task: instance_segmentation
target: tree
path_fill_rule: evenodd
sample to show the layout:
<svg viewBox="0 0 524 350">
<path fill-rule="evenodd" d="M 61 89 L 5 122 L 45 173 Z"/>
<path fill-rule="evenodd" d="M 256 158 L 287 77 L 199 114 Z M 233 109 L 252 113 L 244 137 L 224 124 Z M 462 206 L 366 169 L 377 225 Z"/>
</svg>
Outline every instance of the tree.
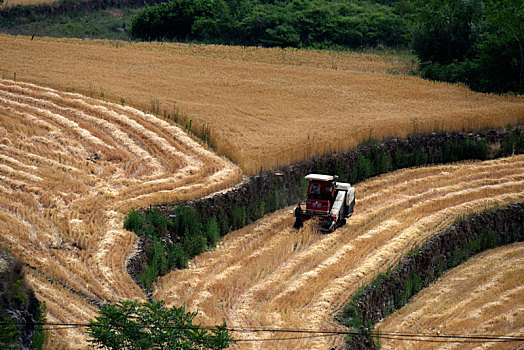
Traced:
<svg viewBox="0 0 524 350">
<path fill-rule="evenodd" d="M 100 315 L 91 321 L 86 332 L 90 337 L 89 342 L 99 349 L 127 349 L 131 350 L 140 349 L 223 349 L 228 348 L 233 339 L 225 323 L 210 330 L 203 329 L 198 325 L 192 324 L 197 312 L 185 312 L 185 307 L 175 308 L 166 308 L 163 301 L 150 301 L 143 303 L 132 301 L 124 301 L 104 306 L 100 311 Z"/>
<path fill-rule="evenodd" d="M 520 0 L 498 0 L 487 2 L 486 11 L 486 22 L 487 32 L 478 46 L 478 57 L 476 61 L 479 71 L 479 78 L 478 89 L 482 91 L 492 91 L 499 92 L 514 91 L 524 93 L 524 88 L 523 84 L 524 78 L 524 3 Z"/>
<path fill-rule="evenodd" d="M 418 15 L 418 20 L 413 32 L 412 45 L 415 52 L 422 62 L 438 62 L 442 64 L 449 64 L 455 59 L 461 61 L 468 58 L 472 58 L 475 54 L 476 44 L 482 35 L 484 7 L 483 0 L 432 0 L 423 3 Z"/>
<path fill-rule="evenodd" d="M 451 82 L 464 82 L 474 91 L 504 93 L 509 91 L 524 93 L 524 2 L 520 0 L 431 0 L 422 5 L 413 35 L 413 47 L 421 62 L 421 75 L 426 78 Z"/>
</svg>

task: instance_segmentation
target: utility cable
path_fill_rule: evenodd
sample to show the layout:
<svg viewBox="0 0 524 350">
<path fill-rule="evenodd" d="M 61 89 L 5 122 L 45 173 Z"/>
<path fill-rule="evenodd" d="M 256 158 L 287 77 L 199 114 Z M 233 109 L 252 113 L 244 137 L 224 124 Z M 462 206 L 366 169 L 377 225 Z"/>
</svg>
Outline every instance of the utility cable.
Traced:
<svg viewBox="0 0 524 350">
<path fill-rule="evenodd" d="M 472 343 L 495 342 L 524 342 L 524 335 L 513 336 L 488 334 L 490 335 L 470 335 L 448 334 L 415 333 L 397 332 L 368 332 L 367 334 L 373 337 L 384 339 L 425 342 L 437 342 L 442 343 L 457 342 Z M 224 328 L 228 331 L 238 333 L 281 333 L 308 334 L 310 335 L 304 336 L 273 338 L 243 339 L 235 339 L 234 342 L 277 341 L 286 340 L 294 340 L 327 337 L 342 335 L 360 335 L 360 332 L 329 330 L 289 329 L 265 328 Z M 83 323 L 54 323 L 48 322 L 44 323 L 18 322 L 0 322 L 0 325 L 34 325 L 43 326 L 43 330 L 57 330 L 71 328 L 94 327 L 106 327 L 106 325 Z M 182 330 L 191 330 L 197 328 L 210 331 L 218 329 L 214 327 L 190 327 L 168 326 L 152 326 L 143 326 L 139 328 L 177 329 Z"/>
</svg>

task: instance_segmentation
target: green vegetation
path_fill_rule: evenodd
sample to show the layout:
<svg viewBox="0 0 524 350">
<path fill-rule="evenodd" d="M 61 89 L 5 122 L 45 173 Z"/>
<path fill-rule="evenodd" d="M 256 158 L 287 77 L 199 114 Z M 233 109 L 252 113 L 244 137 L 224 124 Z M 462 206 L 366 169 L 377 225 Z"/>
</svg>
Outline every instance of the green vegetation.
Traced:
<svg viewBox="0 0 524 350">
<path fill-rule="evenodd" d="M 432 0 L 420 8 L 413 34 L 413 48 L 422 63 L 421 72 L 423 77 L 436 80 L 465 83 L 475 91 L 500 93 L 510 91 L 523 93 L 524 63 L 523 43 L 524 39 L 524 3 L 519 0 Z"/>
<path fill-rule="evenodd" d="M 203 223 L 193 208 L 182 204 L 177 204 L 173 208 L 169 219 L 155 208 L 140 212 L 133 210 L 129 213 L 124 223 L 124 228 L 134 232 L 138 235 L 147 239 L 150 243 L 149 247 L 148 262 L 138 279 L 144 288 L 150 289 L 157 277 L 165 274 L 170 270 L 174 268 L 182 269 L 187 267 L 188 260 L 205 251 L 215 247 L 220 237 L 220 228 L 215 216 Z M 234 227 L 240 227 L 245 224 L 245 209 L 239 207 L 240 217 L 232 216 L 236 226 L 225 225 L 224 231 L 228 232 Z"/>
<path fill-rule="evenodd" d="M 124 5 L 112 7 L 105 9 L 95 9 L 78 5 L 67 11 L 49 11 L 45 12 L 33 11 L 26 13 L 21 10 L 27 8 L 31 9 L 37 6 L 15 6 L 12 10 L 7 9 L 8 14 L 0 13 L 0 31 L 15 35 L 84 38 L 100 38 L 114 40 L 130 40 L 127 32 L 133 16 L 141 9 L 135 5 Z M 16 14 L 17 9 L 20 9 L 20 15 Z M 39 5 L 44 7 L 49 5 Z"/>
<path fill-rule="evenodd" d="M 447 228 L 445 232 L 428 241 L 421 247 L 407 254 L 406 258 L 394 268 L 378 276 L 367 286 L 362 287 L 354 295 L 341 314 L 344 324 L 357 333 L 346 338 L 354 348 L 361 344 L 366 344 L 368 348 L 377 348 L 371 333 L 374 324 L 407 304 L 411 298 L 438 278 L 448 269 L 458 266 L 470 257 L 483 251 L 522 240 L 522 225 L 517 223 L 513 225 L 505 219 L 497 219 L 504 221 L 497 224 L 495 219 L 488 219 L 481 232 L 475 234 L 478 225 L 474 226 L 478 215 L 472 214 L 456 220 L 452 226 Z M 496 215 L 500 209 L 496 205 L 494 209 L 483 212 Z M 451 251 L 442 251 L 444 246 L 452 246 Z M 504 230 L 496 231 L 496 228 L 503 226 Z M 524 206 L 520 204 L 520 213 Z"/>
<path fill-rule="evenodd" d="M 487 160 L 490 155 L 490 149 L 486 141 L 482 140 L 475 140 L 468 137 L 461 139 L 447 140 L 440 149 L 436 150 L 426 149 L 425 147 L 415 148 L 408 151 L 398 147 L 392 155 L 380 149 L 377 142 L 370 142 L 368 152 L 359 153 L 356 165 L 349 167 L 339 166 L 337 169 L 341 179 L 346 179 L 351 183 L 357 183 L 370 177 L 385 173 L 390 171 L 409 167 L 452 162 L 470 159 Z"/>
<path fill-rule="evenodd" d="M 32 322 L 41 323 L 45 322 L 45 316 L 46 312 L 45 303 L 39 303 L 35 297 L 33 292 L 25 281 L 22 261 L 11 256 L 9 250 L 0 245 L 0 259 L 2 262 L 3 269 L 0 273 L 0 349 L 20 349 L 21 337 L 25 337 L 23 331 L 31 330 L 32 326 L 35 331 L 31 340 L 33 349 L 43 349 L 43 344 L 45 340 L 45 335 L 42 325 L 18 325 L 17 322 Z M 19 318 L 12 318 L 15 314 Z M 36 309 L 36 313 L 32 310 Z"/>
<path fill-rule="evenodd" d="M 372 47 L 380 45 L 391 47 L 405 46 L 408 41 L 408 15 L 413 10 L 407 6 L 391 6 L 374 1 L 356 0 L 335 0 L 331 1 L 319 0 L 277 0 L 273 1 L 257 0 L 175 0 L 168 3 L 162 3 L 144 10 L 133 19 L 130 29 L 130 36 L 144 40 L 172 39 L 181 40 L 194 40 L 213 43 L 243 45 L 261 45 L 268 46 L 330 48 L 343 47 L 348 48 Z"/>
<path fill-rule="evenodd" d="M 204 329 L 198 325 L 192 324 L 197 312 L 186 312 L 185 307 L 175 308 L 166 308 L 163 301 L 150 301 L 143 303 L 128 301 L 124 301 L 116 304 L 104 305 L 95 320 L 91 320 L 87 330 L 89 337 L 89 342 L 97 348 L 118 349 L 218 349 L 224 349 L 229 347 L 233 340 L 231 335 L 225 324 L 219 325 L 210 330 Z"/>
<path fill-rule="evenodd" d="M 4 316 L 0 316 L 0 348 L 8 350 L 14 349 L 18 349 L 18 346 L 15 345 L 15 343 L 18 339 L 20 332 L 17 327 L 14 320 L 8 317 Z"/>
<path fill-rule="evenodd" d="M 273 174 L 272 179 L 263 179 L 266 175 L 262 173 L 254 178 L 246 192 L 234 193 L 229 197 L 225 197 L 216 207 L 198 206 L 189 206 L 179 202 L 163 213 L 156 208 L 150 208 L 141 212 L 132 210 L 124 222 L 124 227 L 147 239 L 149 244 L 146 249 L 148 261 L 138 279 L 144 288 L 149 289 L 159 276 L 165 274 L 173 268 L 185 269 L 190 258 L 215 247 L 220 237 L 233 230 L 239 229 L 261 218 L 266 214 L 296 203 L 304 199 L 308 183 L 303 174 L 283 174 L 277 175 Z M 354 160 L 341 158 L 336 161 L 329 157 L 323 157 L 313 161 L 310 168 L 304 167 L 304 172 L 337 173 L 341 181 L 348 181 L 353 184 L 374 176 L 394 170 L 408 167 L 451 162 L 469 159 L 477 159 L 484 160 L 490 157 L 490 148 L 485 140 L 456 135 L 438 146 L 401 146 L 390 150 L 373 140 L 368 140 L 358 151 Z M 500 156 L 524 151 L 522 132 L 511 132 L 505 137 L 500 150 L 494 156 Z"/>
<path fill-rule="evenodd" d="M 39 304 L 38 314 L 35 320 L 36 326 L 35 332 L 32 338 L 32 345 L 33 349 L 38 350 L 44 350 L 44 345 L 47 335 L 43 328 L 46 321 L 46 314 L 47 310 L 45 301 L 41 301 Z"/>
<path fill-rule="evenodd" d="M 502 140 L 500 149 L 499 154 L 501 156 L 510 156 L 516 154 L 520 154 L 524 153 L 524 132 L 518 133 L 520 134 L 513 133 L 506 135 Z"/>
</svg>

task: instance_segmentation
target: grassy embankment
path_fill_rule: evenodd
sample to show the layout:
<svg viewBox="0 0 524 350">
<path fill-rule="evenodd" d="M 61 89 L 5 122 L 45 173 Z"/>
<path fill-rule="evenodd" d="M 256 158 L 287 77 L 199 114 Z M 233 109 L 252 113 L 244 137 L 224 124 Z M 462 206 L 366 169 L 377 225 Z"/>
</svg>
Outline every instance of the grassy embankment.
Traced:
<svg viewBox="0 0 524 350">
<path fill-rule="evenodd" d="M 305 173 L 293 174 L 299 177 L 300 181 L 276 182 L 267 192 L 246 193 L 242 192 L 243 196 L 254 199 L 242 205 L 235 201 L 224 203 L 225 207 L 220 208 L 220 215 L 209 216 L 207 205 L 200 206 L 198 211 L 193 207 L 182 204 L 173 206 L 167 217 L 156 209 L 145 210 L 141 213 L 132 210 L 123 226 L 152 241 L 148 263 L 138 280 L 148 290 L 159 275 L 163 275 L 173 268 L 186 268 L 188 260 L 205 251 L 214 248 L 219 238 L 233 230 L 237 230 L 259 219 L 266 214 L 295 203 L 303 198 L 307 184 L 303 177 Z M 439 164 L 470 159 L 486 160 L 490 157 L 500 157 L 524 152 L 524 132 L 508 134 L 503 140 L 499 149 L 493 151 L 484 140 L 475 140 L 467 137 L 450 139 L 441 146 L 434 149 L 428 147 L 415 149 L 410 152 L 402 149 L 391 150 L 381 149 L 372 141 L 368 150 L 359 152 L 355 164 L 336 162 L 317 161 L 313 171 L 323 173 L 337 173 L 341 181 L 347 181 L 353 184 L 360 182 L 368 178 L 399 169 L 430 164 Z"/>
<path fill-rule="evenodd" d="M 406 257 L 395 266 L 380 274 L 370 283 L 364 286 L 355 293 L 341 315 L 345 325 L 358 334 L 348 336 L 349 348 L 367 348 L 371 349 L 380 347 L 373 329 L 374 325 L 409 303 L 420 291 L 432 284 L 448 270 L 460 265 L 473 256 L 490 249 L 521 241 L 523 237 L 523 227 L 521 217 L 524 205 L 520 203 L 504 208 L 495 207 L 477 214 L 470 213 L 464 216 L 457 216 L 454 224 L 409 252 Z M 490 322 L 489 332 L 496 334 L 506 334 L 517 331 L 521 325 L 503 325 L 499 322 Z M 448 300 L 448 307 L 452 304 L 457 318 L 466 317 L 458 312 L 460 300 Z M 453 329 L 453 334 L 469 334 L 475 330 L 471 326 L 461 329 Z M 475 325 L 480 326 L 487 320 L 484 314 L 482 318 L 477 315 Z M 471 287 L 480 288 L 472 283 L 468 283 L 469 289 L 466 293 L 472 293 Z M 424 333 L 428 333 L 428 329 L 424 329 L 422 325 L 417 325 L 416 328 L 422 328 Z M 436 310 L 432 310 L 432 314 L 442 317 Z M 389 329 L 397 328 L 389 321 Z M 471 297 L 478 302 L 478 294 Z M 439 328 L 449 328 L 441 323 Z M 464 305 L 467 298 L 461 298 Z M 410 333 L 415 330 L 410 326 Z M 489 308 L 482 304 L 483 309 Z M 511 293 L 511 288 L 505 292 Z M 477 274 L 483 275 L 482 271 Z"/>
</svg>

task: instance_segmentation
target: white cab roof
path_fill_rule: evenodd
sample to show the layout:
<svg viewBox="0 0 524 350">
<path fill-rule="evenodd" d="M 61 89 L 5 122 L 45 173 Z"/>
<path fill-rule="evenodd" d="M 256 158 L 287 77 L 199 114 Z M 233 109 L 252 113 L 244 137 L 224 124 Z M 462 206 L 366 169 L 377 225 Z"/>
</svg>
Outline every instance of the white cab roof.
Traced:
<svg viewBox="0 0 524 350">
<path fill-rule="evenodd" d="M 334 180 L 334 176 L 330 175 L 314 174 L 310 174 L 304 177 L 308 180 L 327 181 L 332 181 Z"/>
</svg>

